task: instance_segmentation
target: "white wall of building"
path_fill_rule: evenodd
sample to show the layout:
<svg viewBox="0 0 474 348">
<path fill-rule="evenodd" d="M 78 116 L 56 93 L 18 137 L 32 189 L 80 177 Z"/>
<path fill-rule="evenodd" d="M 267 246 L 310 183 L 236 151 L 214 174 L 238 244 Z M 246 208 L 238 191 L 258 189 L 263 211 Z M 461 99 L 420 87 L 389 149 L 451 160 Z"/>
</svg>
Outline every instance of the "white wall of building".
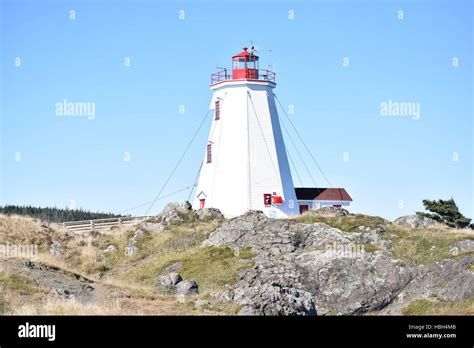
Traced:
<svg viewBox="0 0 474 348">
<path fill-rule="evenodd" d="M 298 203 L 302 205 L 308 205 L 309 209 L 317 209 L 325 207 L 331 207 L 335 205 L 347 206 L 351 206 L 349 201 L 328 201 L 308 200 L 298 200 Z"/>
<path fill-rule="evenodd" d="M 283 217 L 300 214 L 296 197 L 273 95 L 274 84 L 270 82 L 254 81 L 227 81 L 211 87 L 214 92 L 209 108 L 214 109 L 216 99 L 220 101 L 220 120 L 213 120 L 208 140 L 212 145 L 212 163 L 206 163 L 207 154 L 204 148 L 204 160 L 197 188 L 196 195 L 202 192 L 207 196 L 205 206 L 218 208 L 228 217 L 240 215 L 248 210 L 261 210 L 271 217 Z M 283 197 L 284 203 L 279 206 L 265 207 L 263 195 L 274 192 Z M 195 198 L 193 208 L 199 208 L 199 199 Z"/>
</svg>

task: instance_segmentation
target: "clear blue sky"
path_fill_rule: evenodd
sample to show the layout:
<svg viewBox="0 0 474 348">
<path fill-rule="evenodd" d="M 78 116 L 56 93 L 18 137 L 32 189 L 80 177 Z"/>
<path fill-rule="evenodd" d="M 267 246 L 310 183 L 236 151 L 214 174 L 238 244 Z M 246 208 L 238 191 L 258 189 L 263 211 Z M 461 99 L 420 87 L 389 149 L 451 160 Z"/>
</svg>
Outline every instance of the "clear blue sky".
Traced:
<svg viewBox="0 0 474 348">
<path fill-rule="evenodd" d="M 172 2 L 150 1 L 87 1 L 1 0 L 1 27 L 1 204 L 26 204 L 64 207 L 74 200 L 77 207 L 94 210 L 120 212 L 153 199 L 177 161 L 207 110 L 211 94 L 208 88 L 210 74 L 219 66 L 230 66 L 230 59 L 252 40 L 259 50 L 262 67 L 273 64 L 277 74 L 276 94 L 285 106 L 295 106 L 291 118 L 334 186 L 345 187 L 354 199 L 352 211 L 392 218 L 421 210 L 421 199 L 454 198 L 464 214 L 473 217 L 473 78 L 472 74 L 473 6 L 471 1 L 186 1 Z M 192 184 L 202 159 L 211 119 L 208 120 L 164 193 L 170 193 Z M 55 104 L 64 100 L 95 102 L 96 118 L 56 116 Z M 388 100 L 420 103 L 421 118 L 380 115 L 380 104 Z M 292 155 L 305 186 L 313 185 L 293 150 Z M 152 213 L 159 212 L 165 202 L 187 198 L 187 191 L 156 203 Z M 303 150 L 304 156 L 318 183 L 324 187 L 324 180 Z M 128 212 L 137 216 L 147 211 L 144 207 Z M 124 67 L 124 57 L 130 57 L 130 67 Z M 349 67 L 343 67 L 343 57 L 349 58 Z M 75 10 L 76 19 L 70 20 L 70 10 Z M 16 57 L 21 58 L 21 67 L 15 67 Z M 453 57 L 458 58 L 459 66 L 453 67 Z M 179 10 L 184 10 L 185 20 L 179 18 Z M 179 105 L 185 105 L 185 113 L 179 113 Z M 399 10 L 403 10 L 404 19 L 398 19 Z M 124 160 L 124 153 L 130 153 L 130 161 Z M 289 10 L 294 10 L 294 19 L 289 18 Z M 344 162 L 344 152 L 348 152 L 349 160 Z"/>
</svg>

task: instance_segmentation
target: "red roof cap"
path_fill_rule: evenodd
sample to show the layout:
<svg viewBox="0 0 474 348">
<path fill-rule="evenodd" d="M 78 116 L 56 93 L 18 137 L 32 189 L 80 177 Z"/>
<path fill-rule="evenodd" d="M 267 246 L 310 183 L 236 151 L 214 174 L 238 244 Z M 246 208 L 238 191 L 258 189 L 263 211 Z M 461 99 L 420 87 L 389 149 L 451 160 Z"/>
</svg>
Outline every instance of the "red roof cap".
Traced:
<svg viewBox="0 0 474 348">
<path fill-rule="evenodd" d="M 238 58 L 253 57 L 258 58 L 258 56 L 257 56 L 251 52 L 248 52 L 248 48 L 246 47 L 244 47 L 242 52 L 241 52 L 238 54 L 233 56 L 232 59 Z"/>
</svg>

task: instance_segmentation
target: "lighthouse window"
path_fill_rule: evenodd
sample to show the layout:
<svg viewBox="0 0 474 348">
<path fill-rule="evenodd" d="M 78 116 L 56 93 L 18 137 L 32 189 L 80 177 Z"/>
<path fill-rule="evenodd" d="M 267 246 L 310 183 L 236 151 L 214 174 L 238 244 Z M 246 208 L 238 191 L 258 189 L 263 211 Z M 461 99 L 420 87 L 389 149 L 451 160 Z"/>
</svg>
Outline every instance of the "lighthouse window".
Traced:
<svg viewBox="0 0 474 348">
<path fill-rule="evenodd" d="M 207 163 L 211 163 L 212 161 L 212 144 L 208 144 L 207 147 Z"/>
<path fill-rule="evenodd" d="M 215 104 L 215 120 L 219 120 L 220 118 L 220 105 L 219 101 L 216 101 Z"/>
</svg>

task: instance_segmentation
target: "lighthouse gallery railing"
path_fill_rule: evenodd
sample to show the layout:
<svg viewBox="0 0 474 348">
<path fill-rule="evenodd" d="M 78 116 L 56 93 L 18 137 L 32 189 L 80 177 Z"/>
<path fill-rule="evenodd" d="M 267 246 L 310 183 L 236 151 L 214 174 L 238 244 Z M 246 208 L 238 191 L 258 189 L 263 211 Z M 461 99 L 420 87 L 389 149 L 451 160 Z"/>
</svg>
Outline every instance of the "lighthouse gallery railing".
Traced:
<svg viewBox="0 0 474 348">
<path fill-rule="evenodd" d="M 258 70 L 258 79 L 254 69 L 248 69 L 245 77 L 239 77 L 239 79 L 246 78 L 246 79 L 268 81 L 275 82 L 275 73 L 269 70 Z M 222 70 L 215 73 L 211 74 L 211 84 L 214 84 L 220 82 L 229 80 L 233 80 L 232 74 L 226 70 Z"/>
</svg>

